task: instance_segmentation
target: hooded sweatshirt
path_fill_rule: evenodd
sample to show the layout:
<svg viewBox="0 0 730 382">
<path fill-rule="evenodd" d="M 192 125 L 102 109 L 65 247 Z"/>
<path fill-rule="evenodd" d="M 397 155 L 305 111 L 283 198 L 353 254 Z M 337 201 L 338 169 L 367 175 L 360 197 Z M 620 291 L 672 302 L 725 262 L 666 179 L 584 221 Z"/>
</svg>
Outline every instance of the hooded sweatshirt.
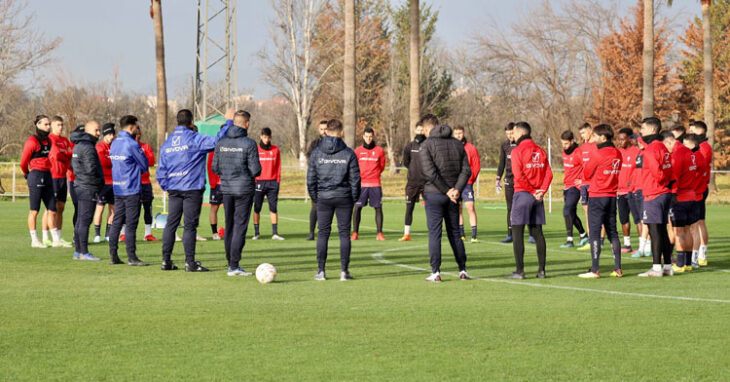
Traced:
<svg viewBox="0 0 730 382">
<path fill-rule="evenodd" d="M 324 136 L 319 145 L 311 154 L 307 174 L 307 188 L 310 196 L 314 202 L 323 199 L 345 198 L 351 200 L 353 204 L 359 199 L 361 188 L 361 177 L 357 158 L 353 150 L 348 147 L 340 137 Z"/>
</svg>

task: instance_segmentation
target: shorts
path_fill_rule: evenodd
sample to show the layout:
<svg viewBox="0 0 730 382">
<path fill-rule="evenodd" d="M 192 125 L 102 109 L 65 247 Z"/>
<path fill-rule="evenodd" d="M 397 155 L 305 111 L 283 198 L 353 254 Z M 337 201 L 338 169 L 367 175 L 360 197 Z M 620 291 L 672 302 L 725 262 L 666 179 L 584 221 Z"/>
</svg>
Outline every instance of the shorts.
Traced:
<svg viewBox="0 0 730 382">
<path fill-rule="evenodd" d="M 361 189 L 361 194 L 359 199 L 354 205 L 361 208 L 365 206 L 369 205 L 374 208 L 380 208 L 382 205 L 382 187 L 365 187 Z"/>
<path fill-rule="evenodd" d="M 30 210 L 33 211 L 40 211 L 41 200 L 46 208 L 46 210 L 56 212 L 56 202 L 52 182 L 52 178 L 50 172 L 46 171 L 33 170 L 27 175 L 27 180 L 29 192 Z"/>
<path fill-rule="evenodd" d="M 645 200 L 643 204 L 643 212 L 642 221 L 646 224 L 668 224 L 668 219 L 670 207 L 671 199 L 672 198 L 670 194 L 662 194 L 652 200 Z"/>
<path fill-rule="evenodd" d="M 406 204 L 417 203 L 419 202 L 419 196 L 423 195 L 424 189 L 424 185 L 417 185 L 407 184 L 405 188 Z"/>
<path fill-rule="evenodd" d="M 586 186 L 581 186 L 580 191 L 580 201 L 582 206 L 587 206 L 588 204 L 588 199 L 589 195 L 588 192 L 589 186 L 585 185 Z"/>
<path fill-rule="evenodd" d="M 637 190 L 636 192 L 630 193 L 629 205 L 631 213 L 634 219 L 635 224 L 638 224 L 642 222 L 643 210 L 643 194 L 641 190 Z"/>
<path fill-rule="evenodd" d="M 145 202 L 150 202 L 154 200 L 154 196 L 153 189 L 151 184 L 143 184 L 145 183 L 141 184 L 140 195 L 140 201 Z"/>
<path fill-rule="evenodd" d="M 695 213 L 696 205 L 697 202 L 691 201 L 687 202 L 679 202 L 669 209 L 669 217 L 672 223 L 672 226 L 680 228 L 689 226 L 693 224 L 697 221 L 698 214 Z"/>
<path fill-rule="evenodd" d="M 100 192 L 98 193 L 97 200 L 97 205 L 102 206 L 107 204 L 114 205 L 114 194 L 112 185 L 104 185 Z"/>
<path fill-rule="evenodd" d="M 619 219 L 619 223 L 622 225 L 630 223 L 631 213 L 630 201 L 632 197 L 631 194 L 627 194 L 623 195 L 617 195 L 617 203 Z M 634 216 L 634 223 L 637 224 L 636 216 Z"/>
<path fill-rule="evenodd" d="M 223 202 L 223 195 L 220 188 L 220 184 L 210 190 L 209 199 L 209 204 L 218 206 L 222 204 Z"/>
<path fill-rule="evenodd" d="M 57 202 L 65 203 L 67 201 L 68 191 L 68 184 L 66 178 L 53 178 L 52 181 L 53 186 L 54 196 Z"/>
<path fill-rule="evenodd" d="M 473 184 L 467 184 L 464 188 L 461 194 L 462 201 L 465 202 L 474 202 L 475 200 L 474 195 Z"/>
<path fill-rule="evenodd" d="M 279 182 L 272 180 L 269 181 L 257 181 L 253 200 L 254 204 L 254 212 L 258 214 L 262 211 L 264 196 L 267 199 L 270 213 L 277 213 L 279 186 Z"/>
<path fill-rule="evenodd" d="M 517 225 L 545 225 L 546 223 L 544 205 L 543 201 L 538 201 L 530 192 L 522 191 L 514 194 L 511 213 L 511 223 L 513 227 Z"/>
</svg>

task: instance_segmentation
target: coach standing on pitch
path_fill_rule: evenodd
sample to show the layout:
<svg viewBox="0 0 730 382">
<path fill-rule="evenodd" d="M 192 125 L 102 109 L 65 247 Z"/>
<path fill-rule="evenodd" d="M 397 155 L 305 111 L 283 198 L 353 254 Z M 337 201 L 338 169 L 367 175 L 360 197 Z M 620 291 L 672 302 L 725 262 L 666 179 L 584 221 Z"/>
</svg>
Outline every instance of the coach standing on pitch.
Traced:
<svg viewBox="0 0 730 382">
<path fill-rule="evenodd" d="M 258 151 L 255 141 L 249 138 L 247 132 L 250 121 L 250 115 L 247 111 L 237 112 L 234 118 L 234 125 L 228 129 L 225 137 L 221 138 L 216 145 L 212 166 L 213 172 L 220 176 L 220 184 L 224 207 L 226 228 L 224 239 L 225 250 L 228 263 L 228 276 L 249 276 L 253 273 L 246 271 L 239 266 L 243 249 L 256 187 L 255 179 L 261 172 Z"/>
<path fill-rule="evenodd" d="M 122 226 L 126 224 L 125 241 L 129 266 L 147 266 L 148 263 L 141 261 L 136 254 L 136 232 L 139 220 L 141 201 L 141 175 L 148 171 L 148 160 L 142 148 L 136 140 L 136 136 L 139 132 L 138 119 L 132 115 L 125 115 L 120 120 L 121 131 L 111 145 L 109 157 L 112 163 L 112 171 L 115 213 L 109 237 L 110 264 L 122 264 L 117 252 L 120 233 Z"/>
<path fill-rule="evenodd" d="M 75 247 L 74 260 L 87 260 L 96 261 L 100 260 L 88 251 L 89 228 L 93 220 L 97 195 L 104 186 L 104 174 L 97 150 L 95 146 L 100 134 L 99 122 L 91 121 L 81 128 L 77 128 L 70 136 L 70 140 L 74 145 L 71 163 L 71 168 L 75 176 L 74 185 L 77 201 L 77 217 L 74 228 L 74 241 Z"/>
<path fill-rule="evenodd" d="M 175 234 L 183 214 L 185 215 L 183 242 L 186 260 L 185 272 L 201 272 L 209 270 L 195 261 L 195 252 L 197 229 L 206 179 L 205 174 L 205 162 L 207 154 L 215 149 L 218 140 L 226 134 L 233 121 L 234 112 L 231 108 L 225 113 L 226 124 L 215 137 L 206 136 L 193 131 L 193 116 L 191 110 L 183 109 L 177 113 L 177 121 L 178 125 L 161 147 L 159 157 L 159 164 L 156 177 L 162 189 L 168 192 L 170 199 L 168 220 L 164 230 L 162 252 L 163 259 L 161 267 L 163 271 L 175 270 L 178 268 L 172 263 L 171 257 L 175 241 Z"/>
<path fill-rule="evenodd" d="M 429 250 L 432 273 L 425 281 L 434 282 L 440 282 L 441 250 L 442 228 L 445 221 L 447 236 L 459 268 L 459 278 L 463 280 L 469 279 L 466 269 L 466 256 L 464 242 L 460 240 L 459 223 L 459 205 L 460 197 L 471 175 L 471 171 L 464 145 L 458 140 L 452 137 L 452 129 L 446 125 L 439 125 L 439 121 L 434 115 L 428 114 L 421 119 L 425 134 L 428 138 L 421 146 L 420 160 L 425 181 L 424 190 L 424 199 L 426 203 L 426 211 L 429 236 Z"/>
</svg>

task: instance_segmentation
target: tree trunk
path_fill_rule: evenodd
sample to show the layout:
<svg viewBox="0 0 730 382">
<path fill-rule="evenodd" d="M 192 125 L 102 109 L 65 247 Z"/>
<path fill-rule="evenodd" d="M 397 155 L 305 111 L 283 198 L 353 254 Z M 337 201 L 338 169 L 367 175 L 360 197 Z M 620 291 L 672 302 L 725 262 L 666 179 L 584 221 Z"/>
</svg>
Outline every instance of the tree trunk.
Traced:
<svg viewBox="0 0 730 382">
<path fill-rule="evenodd" d="M 161 4 L 161 0 L 152 0 L 151 10 L 154 26 L 154 30 L 156 50 L 156 68 L 157 90 L 157 151 L 159 154 L 159 148 L 164 143 L 167 126 L 167 95 L 166 82 L 164 44 Z"/>
<path fill-rule="evenodd" d="M 644 0 L 644 19 L 643 42 L 643 89 L 642 94 L 643 98 L 642 109 L 642 118 L 654 117 L 654 4 L 653 0 Z"/>
<path fill-rule="evenodd" d="M 713 59 L 710 10 L 711 4 L 711 0 L 702 0 L 702 16 L 703 38 L 703 63 L 704 85 L 704 117 L 707 128 L 707 134 L 708 142 L 714 150 L 715 136 L 715 121 L 714 102 Z M 711 175 L 710 189 L 716 190 L 715 176 Z M 711 169 L 715 166 L 711 161 Z"/>
<path fill-rule="evenodd" d="M 306 156 L 307 146 L 307 120 L 300 115 L 297 116 L 299 148 L 299 163 L 300 169 L 307 169 L 307 160 Z"/>
<path fill-rule="evenodd" d="M 419 0 L 410 0 L 410 140 L 414 139 L 415 135 L 415 128 L 416 124 L 420 118 L 420 17 Z"/>
<path fill-rule="evenodd" d="M 356 29 L 355 4 L 355 0 L 345 0 L 345 42 L 344 65 L 344 105 L 343 116 L 345 139 L 346 144 L 351 147 L 355 147 L 355 141 L 357 117 L 356 86 L 356 75 L 355 71 L 356 59 L 356 54 L 355 50 L 356 42 L 356 37 L 355 33 Z"/>
</svg>

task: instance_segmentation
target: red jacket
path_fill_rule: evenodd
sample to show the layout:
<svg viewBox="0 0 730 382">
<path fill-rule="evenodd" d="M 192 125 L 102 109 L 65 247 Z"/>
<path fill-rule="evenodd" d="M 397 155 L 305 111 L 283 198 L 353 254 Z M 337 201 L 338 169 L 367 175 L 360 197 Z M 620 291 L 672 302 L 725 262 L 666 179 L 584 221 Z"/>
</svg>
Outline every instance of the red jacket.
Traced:
<svg viewBox="0 0 730 382">
<path fill-rule="evenodd" d="M 672 173 L 672 179 L 675 180 L 671 192 L 677 195 L 677 201 L 681 202 L 696 201 L 696 195 L 695 188 L 697 180 L 698 168 L 694 153 L 678 141 L 675 145 L 671 154 Z"/>
<path fill-rule="evenodd" d="M 281 158 L 280 151 L 277 146 L 271 145 L 269 150 L 263 149 L 259 143 L 258 150 L 259 159 L 261 166 L 261 175 L 254 180 L 259 181 L 269 181 L 274 180 L 280 183 L 281 179 Z"/>
<path fill-rule="evenodd" d="M 152 147 L 148 144 L 140 141 L 140 145 L 148 161 L 148 167 L 151 167 L 155 165 L 155 156 Z M 151 184 L 149 170 L 141 175 L 141 184 Z"/>
<path fill-rule="evenodd" d="M 471 170 L 471 176 L 468 181 L 468 184 L 473 184 L 476 180 L 479 174 L 481 168 L 480 164 L 480 160 L 478 151 L 474 145 L 469 142 L 465 142 L 464 146 L 470 166 Z"/>
<path fill-rule="evenodd" d="M 553 177 L 546 153 L 543 149 L 536 145 L 531 138 L 527 138 L 521 139 L 511 153 L 511 161 L 514 178 L 514 193 L 525 191 L 533 194 L 538 191 L 542 191 L 547 192 Z"/>
<path fill-rule="evenodd" d="M 636 162 L 636 158 L 640 152 L 639 148 L 635 146 L 631 146 L 625 149 L 618 149 L 622 156 L 622 164 L 619 176 L 618 195 L 625 195 L 633 191 L 632 180 L 635 180 L 632 176 L 635 170 Z"/>
<path fill-rule="evenodd" d="M 564 173 L 564 189 L 567 190 L 574 187 L 578 188 L 574 181 L 583 178 L 583 163 L 580 148 L 576 145 L 569 155 L 564 150 L 562 154 Z"/>
<path fill-rule="evenodd" d="M 593 152 L 589 160 L 584 167 L 584 179 L 589 180 L 591 185 L 588 191 L 589 197 L 593 198 L 606 197 L 616 197 L 618 192 L 619 178 L 621 170 L 622 158 L 621 152 L 610 143 L 604 143 L 597 147 L 597 151 Z"/>
<path fill-rule="evenodd" d="M 708 187 L 708 182 L 710 171 L 709 163 L 707 161 L 703 156 L 698 147 L 693 152 L 697 166 L 697 170 L 695 182 L 695 201 L 700 201 L 704 198 L 704 194 Z"/>
<path fill-rule="evenodd" d="M 368 150 L 363 146 L 358 147 L 355 151 L 358 161 L 361 178 L 361 187 L 381 187 L 381 181 L 380 177 L 385 168 L 385 154 L 383 149 L 379 146 L 375 145 L 373 149 Z"/>
<path fill-rule="evenodd" d="M 66 177 L 69 182 L 75 182 L 75 175 L 69 163 L 68 169 L 67 170 Z M 71 152 L 73 153 L 74 144 L 72 141 L 70 144 Z"/>
<path fill-rule="evenodd" d="M 214 152 L 210 152 L 208 155 L 207 162 L 207 168 L 208 178 L 211 189 L 213 189 L 219 185 L 220 185 L 220 177 L 212 171 L 212 165 L 214 156 Z"/>
<path fill-rule="evenodd" d="M 51 142 L 51 149 L 48 157 L 51 165 L 51 174 L 53 179 L 64 179 L 67 177 L 67 173 L 69 169 L 73 150 L 73 145 L 68 138 L 61 136 L 50 134 L 49 138 Z"/>
<path fill-rule="evenodd" d="M 664 145 L 658 137 L 649 143 L 646 147 L 643 153 L 643 170 L 642 177 L 643 195 L 646 202 L 654 199 L 661 195 L 671 192 L 667 187 L 672 179 L 672 174 L 671 155 Z"/>
<path fill-rule="evenodd" d="M 26 141 L 22 152 L 20 164 L 22 172 L 27 175 L 31 170 L 46 171 L 50 171 L 51 167 L 50 162 L 48 157 L 51 149 L 51 142 L 48 138 L 41 140 L 37 135 L 33 135 Z"/>
<path fill-rule="evenodd" d="M 112 163 L 109 157 L 110 153 L 110 144 L 105 143 L 104 141 L 100 141 L 96 146 L 96 149 L 101 163 L 104 176 L 105 185 L 113 185 L 112 174 Z"/>
<path fill-rule="evenodd" d="M 711 145 L 705 140 L 705 141 L 700 143 L 699 146 L 699 150 L 701 153 L 706 162 L 709 163 L 710 169 L 712 168 L 713 162 L 713 149 Z M 708 177 L 708 184 L 709 182 L 709 175 Z"/>
<path fill-rule="evenodd" d="M 592 154 L 597 151 L 597 147 L 596 143 L 592 142 L 588 142 L 583 144 L 579 147 L 581 158 L 582 158 L 583 166 L 589 161 Z M 590 180 L 585 179 L 581 178 L 581 186 L 590 186 Z"/>
<path fill-rule="evenodd" d="M 638 156 L 637 154 L 636 159 L 630 182 L 631 182 L 631 192 L 636 193 L 643 190 L 643 150 L 639 149 Z"/>
</svg>

